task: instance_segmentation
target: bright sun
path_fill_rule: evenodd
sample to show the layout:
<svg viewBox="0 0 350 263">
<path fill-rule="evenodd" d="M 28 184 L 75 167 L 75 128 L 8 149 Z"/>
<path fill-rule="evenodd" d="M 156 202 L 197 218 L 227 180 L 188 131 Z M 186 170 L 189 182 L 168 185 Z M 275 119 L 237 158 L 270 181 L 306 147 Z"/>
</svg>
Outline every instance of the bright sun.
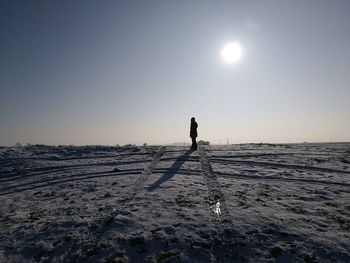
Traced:
<svg viewBox="0 0 350 263">
<path fill-rule="evenodd" d="M 242 53 L 242 49 L 239 43 L 238 42 L 234 42 L 232 43 L 228 43 L 222 48 L 221 52 L 221 56 L 224 62 L 228 64 L 232 64 L 236 63 L 241 59 Z"/>
</svg>

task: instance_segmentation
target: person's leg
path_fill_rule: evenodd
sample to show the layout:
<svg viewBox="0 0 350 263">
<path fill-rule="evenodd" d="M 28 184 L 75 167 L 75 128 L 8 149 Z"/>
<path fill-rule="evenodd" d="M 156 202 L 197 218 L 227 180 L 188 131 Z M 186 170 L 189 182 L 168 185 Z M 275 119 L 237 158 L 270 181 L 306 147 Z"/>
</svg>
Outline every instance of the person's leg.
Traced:
<svg viewBox="0 0 350 263">
<path fill-rule="evenodd" d="M 197 147 L 197 145 L 196 138 L 194 138 L 194 150 L 197 150 L 198 145 Z"/>
<path fill-rule="evenodd" d="M 196 140 L 193 136 L 192 138 L 191 136 L 192 142 L 191 148 L 194 149 L 195 149 L 196 141 Z"/>
</svg>

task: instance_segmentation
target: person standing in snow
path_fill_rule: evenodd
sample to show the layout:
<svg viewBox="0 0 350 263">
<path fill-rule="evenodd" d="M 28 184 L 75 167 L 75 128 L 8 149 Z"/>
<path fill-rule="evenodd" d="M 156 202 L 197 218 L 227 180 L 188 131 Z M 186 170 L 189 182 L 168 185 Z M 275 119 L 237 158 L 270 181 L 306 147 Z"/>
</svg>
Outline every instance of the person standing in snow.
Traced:
<svg viewBox="0 0 350 263">
<path fill-rule="evenodd" d="M 196 122 L 194 117 L 192 117 L 191 120 L 190 132 L 190 136 L 192 140 L 192 147 L 191 145 L 192 150 L 197 150 L 197 144 L 196 140 L 197 136 L 198 136 L 197 131 L 198 124 Z"/>
</svg>

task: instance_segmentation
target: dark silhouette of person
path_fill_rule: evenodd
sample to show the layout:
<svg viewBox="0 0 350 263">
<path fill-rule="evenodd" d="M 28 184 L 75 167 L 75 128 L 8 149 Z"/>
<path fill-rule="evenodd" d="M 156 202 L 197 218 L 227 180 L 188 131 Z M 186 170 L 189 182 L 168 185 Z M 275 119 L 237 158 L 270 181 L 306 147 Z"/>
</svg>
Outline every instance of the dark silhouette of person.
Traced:
<svg viewBox="0 0 350 263">
<path fill-rule="evenodd" d="M 190 136 L 192 140 L 192 147 L 191 145 L 192 150 L 197 150 L 197 144 L 196 139 L 198 135 L 197 132 L 198 125 L 197 122 L 196 122 L 194 117 L 192 117 L 191 120 L 190 132 Z"/>
</svg>

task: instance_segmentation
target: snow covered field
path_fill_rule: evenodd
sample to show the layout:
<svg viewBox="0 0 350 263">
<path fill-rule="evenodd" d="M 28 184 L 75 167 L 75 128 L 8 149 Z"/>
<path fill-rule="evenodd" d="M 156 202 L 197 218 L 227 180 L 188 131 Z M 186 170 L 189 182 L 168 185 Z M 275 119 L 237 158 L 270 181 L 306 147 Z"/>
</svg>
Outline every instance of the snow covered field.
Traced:
<svg viewBox="0 0 350 263">
<path fill-rule="evenodd" d="M 187 148 L 178 146 L 120 147 L 92 146 L 79 147 L 69 146 L 57 147 L 41 146 L 0 148 L 0 262 L 233 262 L 350 262 L 350 143 L 326 144 L 292 144 L 284 145 L 262 144 L 248 144 L 224 146 L 202 146 L 199 151 L 191 152 Z"/>
</svg>

